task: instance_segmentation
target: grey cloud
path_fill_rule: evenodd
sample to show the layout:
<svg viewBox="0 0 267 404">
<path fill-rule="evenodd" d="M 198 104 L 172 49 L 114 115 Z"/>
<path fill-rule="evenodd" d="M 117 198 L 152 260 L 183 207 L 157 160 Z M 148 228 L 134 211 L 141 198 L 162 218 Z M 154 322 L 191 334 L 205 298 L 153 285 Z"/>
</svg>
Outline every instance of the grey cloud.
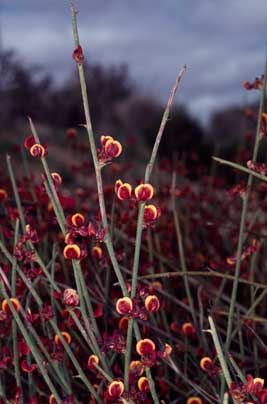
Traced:
<svg viewBox="0 0 267 404">
<path fill-rule="evenodd" d="M 192 0 L 137 0 L 133 1 L 121 0 L 76 0 L 76 7 L 79 11 L 78 15 L 81 40 L 87 59 L 109 64 L 126 62 L 129 66 L 132 77 L 142 88 L 165 101 L 179 68 L 186 62 L 188 69 L 177 98 L 187 103 L 192 111 L 202 118 L 206 118 L 212 109 L 232 103 L 240 102 L 243 92 L 241 85 L 243 80 L 252 79 L 263 71 L 265 54 L 267 2 L 263 0 L 225 0 L 221 2 L 213 0 L 203 0 L 199 2 Z M 17 48 L 25 60 L 44 64 L 45 68 L 59 79 L 66 76 L 74 66 L 71 56 L 73 45 L 68 1 L 45 0 L 47 2 L 32 0 L 3 0 L 0 18 L 5 46 Z"/>
</svg>

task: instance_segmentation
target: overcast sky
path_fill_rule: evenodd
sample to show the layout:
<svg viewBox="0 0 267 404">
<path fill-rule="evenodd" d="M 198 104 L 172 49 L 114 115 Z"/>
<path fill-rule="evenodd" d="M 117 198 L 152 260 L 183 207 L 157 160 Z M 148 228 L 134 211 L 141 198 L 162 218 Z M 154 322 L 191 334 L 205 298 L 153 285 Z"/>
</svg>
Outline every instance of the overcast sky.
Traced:
<svg viewBox="0 0 267 404">
<path fill-rule="evenodd" d="M 78 19 L 81 43 L 86 57 L 89 61 L 110 64 L 128 63 L 131 76 L 143 91 L 166 101 L 171 86 L 179 69 L 183 64 L 187 64 L 187 70 L 176 99 L 185 102 L 193 113 L 205 120 L 211 111 L 230 104 L 241 103 L 253 97 L 242 89 L 242 83 L 244 79 L 252 80 L 263 72 L 267 35 L 267 0 L 113 0 L 75 0 L 75 6 L 79 10 Z M 2 41 L 5 48 L 15 48 L 26 62 L 42 64 L 47 71 L 59 79 L 67 76 L 74 66 L 72 58 L 73 43 L 68 0 L 0 0 L 1 8 L 0 18 Z"/>
</svg>

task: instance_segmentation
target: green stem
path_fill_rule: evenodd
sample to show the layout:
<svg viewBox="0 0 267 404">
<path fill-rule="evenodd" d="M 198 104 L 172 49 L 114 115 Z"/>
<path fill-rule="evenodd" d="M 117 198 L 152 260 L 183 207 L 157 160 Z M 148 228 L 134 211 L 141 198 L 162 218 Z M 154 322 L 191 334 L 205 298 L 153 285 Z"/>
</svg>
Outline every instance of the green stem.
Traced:
<svg viewBox="0 0 267 404">
<path fill-rule="evenodd" d="M 101 168 L 98 160 L 96 148 L 92 126 L 89 107 L 85 77 L 83 63 L 77 64 L 79 75 L 82 97 L 86 123 L 85 127 L 88 134 L 88 138 L 92 155 L 96 178 L 97 187 L 99 204 L 101 215 L 102 220 L 102 224 L 107 233 L 104 241 L 106 245 L 113 267 L 115 273 L 119 282 L 122 291 L 124 296 L 128 296 L 128 292 L 119 266 L 116 257 L 111 238 L 108 223 L 105 204 L 103 190 L 103 185 L 101 173 Z M 80 43 L 79 40 L 76 15 L 77 13 L 72 4 L 71 6 L 72 24 L 75 47 L 78 47 Z"/>
<path fill-rule="evenodd" d="M 23 210 L 17 187 L 11 163 L 11 156 L 7 155 L 6 159 L 7 163 L 8 170 L 11 182 L 14 195 L 16 203 L 18 210 L 20 221 L 22 228 L 23 234 L 25 231 L 25 227 L 26 225 Z"/>
<path fill-rule="evenodd" d="M 252 186 L 253 180 L 253 176 L 250 174 L 247 181 L 247 185 L 245 195 L 243 199 L 243 203 L 242 210 L 239 233 L 237 252 L 237 258 L 234 277 L 233 287 L 231 297 L 231 301 L 229 310 L 229 314 L 227 326 L 227 334 L 225 346 L 227 352 L 230 348 L 233 322 L 234 312 L 237 296 L 238 286 L 240 274 L 241 260 L 243 245 L 244 232 L 249 198 L 250 192 Z M 257 158 L 260 141 L 260 134 L 262 119 L 262 115 L 264 108 L 265 94 L 266 90 L 267 70 L 267 56 L 266 61 L 264 78 L 264 82 L 261 94 L 259 109 L 259 113 L 255 141 L 252 160 L 255 162 Z"/>
<path fill-rule="evenodd" d="M 54 396 L 57 403 L 61 404 L 61 400 L 59 395 L 55 387 L 47 373 L 47 371 L 43 364 L 44 360 L 41 356 L 35 343 L 28 333 L 25 327 L 13 305 L 10 300 L 7 294 L 3 282 L 1 285 L 1 291 L 4 297 L 7 301 L 8 305 L 17 324 L 26 342 L 30 348 L 32 354 L 47 385 L 51 392 Z"/>
<path fill-rule="evenodd" d="M 17 328 L 16 321 L 12 319 L 12 336 L 13 346 L 14 362 L 14 366 L 16 383 L 18 387 L 21 387 L 21 378 L 19 362 L 18 344 L 17 333 Z M 16 298 L 16 261 L 14 258 L 13 260 L 11 278 L 11 293 L 12 297 Z M 19 235 L 19 221 L 17 218 L 15 227 L 14 246 L 13 251 L 15 254 L 15 248 L 17 244 Z"/>
<path fill-rule="evenodd" d="M 208 317 L 208 318 L 211 329 L 210 330 L 215 347 L 223 374 L 229 389 L 231 386 L 232 380 L 225 360 L 221 346 L 219 340 L 215 325 L 213 320 L 211 316 Z"/>
<path fill-rule="evenodd" d="M 173 173 L 172 184 L 172 206 L 175 226 L 176 234 L 178 245 L 179 255 L 181 268 L 183 274 L 186 274 L 187 270 L 184 251 L 182 236 L 179 217 L 176 209 L 175 198 L 175 191 L 176 175 L 174 171 Z M 187 275 L 184 275 L 184 282 L 186 294 L 189 304 L 193 321 L 195 326 L 197 326 L 197 319 L 196 315 L 192 296 L 189 281 Z"/>
</svg>

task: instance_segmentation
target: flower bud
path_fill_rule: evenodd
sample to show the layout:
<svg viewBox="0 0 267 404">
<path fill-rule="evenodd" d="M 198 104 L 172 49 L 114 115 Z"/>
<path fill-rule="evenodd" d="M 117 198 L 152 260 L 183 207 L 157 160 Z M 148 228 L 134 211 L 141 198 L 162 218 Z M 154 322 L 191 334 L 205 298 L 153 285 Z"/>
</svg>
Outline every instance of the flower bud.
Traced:
<svg viewBox="0 0 267 404">
<path fill-rule="evenodd" d="M 79 246 L 75 244 L 70 244 L 66 245 L 63 251 L 64 258 L 67 259 L 79 259 L 81 255 L 81 251 Z"/>
<path fill-rule="evenodd" d="M 91 252 L 93 257 L 99 260 L 101 259 L 103 255 L 103 251 L 101 247 L 97 246 L 95 246 L 92 248 L 92 252 Z"/>
<path fill-rule="evenodd" d="M 154 189 L 151 184 L 141 184 L 137 186 L 134 191 L 135 196 L 138 201 L 146 201 L 152 199 L 152 198 L 154 194 Z"/>
<path fill-rule="evenodd" d="M 82 226 L 84 224 L 85 220 L 84 216 L 81 214 L 79 213 L 77 213 L 71 216 L 71 222 L 73 226 L 78 227 Z"/>
<path fill-rule="evenodd" d="M 123 332 L 127 331 L 125 332 L 127 332 L 128 326 L 128 317 L 124 316 L 125 317 L 121 317 L 119 321 L 119 325 L 118 323 L 119 329 Z"/>
<path fill-rule="evenodd" d="M 29 149 L 36 143 L 35 139 L 33 135 L 31 135 L 27 137 L 24 141 L 24 146 L 27 150 L 31 150 Z"/>
<path fill-rule="evenodd" d="M 150 339 L 146 338 L 147 339 L 142 339 L 138 341 L 136 345 L 136 349 L 137 353 L 141 356 L 147 355 L 155 351 L 155 346 L 154 342 Z"/>
<path fill-rule="evenodd" d="M 78 65 L 81 65 L 82 64 L 84 59 L 82 47 L 79 44 L 78 46 L 74 51 L 72 55 L 73 59 L 77 62 Z"/>
<path fill-rule="evenodd" d="M 148 312 L 155 312 L 159 310 L 160 308 L 160 303 L 158 297 L 155 295 L 148 295 L 145 300 L 145 307 Z"/>
<path fill-rule="evenodd" d="M 264 384 L 264 379 L 260 378 L 254 378 L 253 381 L 253 389 L 259 390 L 263 388 Z"/>
<path fill-rule="evenodd" d="M 142 362 L 137 360 L 138 361 L 131 361 L 129 368 L 130 372 L 131 373 L 135 374 L 137 376 L 141 376 L 144 372 L 145 368 Z"/>
<path fill-rule="evenodd" d="M 98 356 L 94 355 L 90 355 L 88 359 L 87 366 L 90 369 L 94 369 L 95 365 L 98 365 L 99 364 L 99 360 Z"/>
<path fill-rule="evenodd" d="M 117 196 L 120 200 L 127 200 L 131 198 L 132 190 L 132 186 L 128 183 L 122 183 L 121 179 L 115 182 L 115 192 Z"/>
<path fill-rule="evenodd" d="M 138 379 L 137 386 L 138 384 L 138 389 L 143 392 L 149 392 L 150 390 L 148 381 L 147 377 L 141 377 Z"/>
<path fill-rule="evenodd" d="M 68 345 L 71 343 L 71 337 L 69 333 L 64 331 L 62 331 L 61 334 L 62 336 L 65 340 Z M 61 346 L 62 344 L 60 338 L 58 334 L 56 334 L 54 338 L 55 343 L 57 346 Z"/>
<path fill-rule="evenodd" d="M 0 201 L 3 201 L 7 200 L 7 193 L 4 189 L 0 189 Z"/>
<path fill-rule="evenodd" d="M 4 299 L 1 306 L 3 311 L 9 314 L 11 314 L 11 310 L 8 304 L 8 300 L 6 299 Z M 12 304 L 15 310 L 18 312 L 20 308 L 20 304 L 18 300 L 19 299 L 14 298 L 10 298 L 9 300 Z"/>
<path fill-rule="evenodd" d="M 45 147 L 40 144 L 36 143 L 30 148 L 30 153 L 33 157 L 40 158 L 44 157 L 47 153 Z"/>
<path fill-rule="evenodd" d="M 108 157 L 113 158 L 119 157 L 122 152 L 122 147 L 120 143 L 120 142 L 113 140 L 110 139 L 105 142 L 104 149 L 105 153 Z"/>
<path fill-rule="evenodd" d="M 59 173 L 55 172 L 54 172 L 50 174 L 52 175 L 51 176 L 55 185 L 56 186 L 57 186 L 61 185 L 62 181 L 62 178 Z"/>
<path fill-rule="evenodd" d="M 123 297 L 123 298 L 118 299 L 116 303 L 116 311 L 120 314 L 128 314 L 132 311 L 133 307 L 133 302 L 131 298 L 127 297 Z"/>
<path fill-rule="evenodd" d="M 49 404 L 57 404 L 57 402 L 54 395 L 52 393 L 49 398 Z"/>
<path fill-rule="evenodd" d="M 112 141 L 114 140 L 113 137 L 112 137 L 108 135 L 102 135 L 100 138 L 101 143 L 103 147 L 104 147 L 107 142 L 107 141 L 111 140 Z"/>
<path fill-rule="evenodd" d="M 150 205 L 145 206 L 144 213 L 144 222 L 148 222 L 155 221 L 159 216 L 159 211 L 155 205 L 150 204 Z"/>
<path fill-rule="evenodd" d="M 74 289 L 68 288 L 64 290 L 63 299 L 64 303 L 69 306 L 74 307 L 78 305 L 79 303 L 79 296 L 76 290 Z"/>
<path fill-rule="evenodd" d="M 196 332 L 195 328 L 191 322 L 187 322 L 182 325 L 182 332 L 187 336 L 194 335 Z"/>
<path fill-rule="evenodd" d="M 198 397 L 191 397 L 187 399 L 187 404 L 202 404 L 202 399 Z"/>
<path fill-rule="evenodd" d="M 124 391 L 124 383 L 121 381 L 112 381 L 108 388 L 108 392 L 110 396 L 114 398 L 118 398 L 118 397 L 122 396 L 122 395 Z"/>
<path fill-rule="evenodd" d="M 200 362 L 200 366 L 202 370 L 207 371 L 209 371 L 213 365 L 212 359 L 209 357 L 203 357 Z"/>
</svg>

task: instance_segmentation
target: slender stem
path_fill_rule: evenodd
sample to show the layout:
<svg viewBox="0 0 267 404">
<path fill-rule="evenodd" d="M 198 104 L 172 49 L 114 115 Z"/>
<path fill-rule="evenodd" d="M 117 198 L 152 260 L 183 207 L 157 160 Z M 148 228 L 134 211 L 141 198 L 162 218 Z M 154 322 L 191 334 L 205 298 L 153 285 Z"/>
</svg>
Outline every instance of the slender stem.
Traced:
<svg viewBox="0 0 267 404">
<path fill-rule="evenodd" d="M 182 270 L 183 273 L 186 274 L 187 270 L 184 251 L 182 236 L 179 217 L 176 209 L 175 198 L 175 191 L 176 175 L 174 171 L 173 173 L 172 184 L 172 205 L 175 227 L 176 231 L 176 235 L 178 243 L 178 247 L 179 253 L 180 263 Z M 185 275 L 184 278 L 184 282 L 186 294 L 189 304 L 194 324 L 197 325 L 197 320 L 194 305 L 191 291 L 190 286 L 187 275 Z"/>
<path fill-rule="evenodd" d="M 84 68 L 83 63 L 77 64 L 79 75 L 82 97 L 86 123 L 85 127 L 88 134 L 88 138 L 92 155 L 96 178 L 97 187 L 99 204 L 101 215 L 103 227 L 107 231 L 105 239 L 105 243 L 113 266 L 113 268 L 118 280 L 122 291 L 124 296 L 128 296 L 128 291 L 119 266 L 117 261 L 110 234 L 107 217 L 105 204 L 103 190 L 103 185 L 101 173 L 101 168 L 99 164 L 94 137 L 91 120 L 87 92 L 87 88 L 85 79 Z M 71 11 L 73 32 L 75 47 L 78 47 L 80 43 L 79 40 L 76 15 L 77 13 L 72 4 L 71 6 Z"/>
<path fill-rule="evenodd" d="M 17 328 L 16 321 L 12 319 L 12 336 L 13 346 L 14 362 L 14 366 L 16 383 L 18 387 L 21 387 L 21 376 L 19 362 L 18 344 L 17 335 Z M 16 261 L 17 260 L 13 259 L 12 269 L 11 280 L 11 293 L 12 297 L 16 298 Z M 19 235 L 19 221 L 17 218 L 15 228 L 14 244 L 13 253 L 15 252 L 15 248 L 17 244 Z"/>
<path fill-rule="evenodd" d="M 185 64 L 179 72 L 177 76 L 176 81 L 171 91 L 167 105 L 163 115 L 159 130 L 155 141 L 149 162 L 146 168 L 145 177 L 145 182 L 149 181 L 152 170 L 155 163 L 159 145 L 166 125 L 168 120 L 172 104 L 180 82 L 185 72 L 186 68 Z"/>
<path fill-rule="evenodd" d="M 142 276 L 138 276 L 139 281 L 140 280 L 151 279 L 168 278 L 184 276 L 201 277 L 215 277 L 222 278 L 227 280 L 234 281 L 235 277 L 229 274 L 226 274 L 213 271 L 188 271 L 184 272 L 180 271 L 178 272 L 166 272 L 162 274 L 151 274 Z M 247 279 L 240 278 L 239 281 L 241 283 L 254 286 L 258 288 L 266 289 L 267 288 L 267 284 L 259 283 L 260 282 L 251 281 Z"/>
<path fill-rule="evenodd" d="M 225 360 L 221 346 L 219 340 L 215 325 L 213 320 L 211 316 L 208 317 L 208 318 L 211 329 L 212 330 L 210 330 L 217 353 L 221 368 L 222 368 L 223 374 L 227 383 L 229 389 L 231 386 L 232 380 Z"/>
<path fill-rule="evenodd" d="M 100 373 L 104 376 L 107 381 L 111 383 L 113 380 L 111 376 L 104 371 L 101 367 L 96 364 L 94 364 L 94 366 L 99 372 Z"/>
<path fill-rule="evenodd" d="M 8 296 L 3 283 L 1 285 L 1 291 L 4 297 L 7 301 L 8 305 L 20 330 L 26 342 L 30 348 L 33 356 L 36 361 L 42 375 L 47 385 L 51 392 L 54 396 L 56 401 L 60 404 L 61 400 L 59 395 L 45 368 L 43 364 L 43 359 L 39 352 L 37 347 L 35 343 L 28 333 L 23 323 Z"/>
<path fill-rule="evenodd" d="M 151 174 L 156 158 L 159 145 L 167 122 L 169 115 L 171 106 L 173 102 L 175 94 L 178 88 L 181 79 L 185 71 L 185 65 L 180 71 L 177 77 L 175 84 L 172 89 L 166 108 L 163 115 L 159 130 L 157 134 L 156 138 L 149 162 L 147 165 L 145 173 L 145 184 L 149 181 Z M 135 244 L 134 259 L 133 264 L 132 275 L 131 294 L 131 298 L 134 298 L 136 294 L 137 283 L 138 277 L 138 272 L 142 238 L 143 226 L 143 221 L 145 206 L 145 202 L 141 202 L 139 205 L 137 225 Z M 127 342 L 125 358 L 124 378 L 125 384 L 125 389 L 128 390 L 128 373 L 129 365 L 131 358 L 132 335 L 133 325 L 133 320 L 128 322 L 127 338 Z"/>
<path fill-rule="evenodd" d="M 45 172 L 46 178 L 47 181 L 52 195 L 51 201 L 53 205 L 55 204 L 58 210 L 60 221 L 59 223 L 65 223 L 65 218 L 63 210 L 60 202 L 58 196 L 52 177 L 47 164 L 46 158 L 45 156 L 40 158 Z M 31 118 L 29 117 L 28 117 L 32 133 L 36 141 L 36 142 L 40 143 L 40 140 L 37 131 L 33 122 Z"/>
<path fill-rule="evenodd" d="M 6 159 L 7 163 L 8 170 L 11 182 L 14 195 L 19 214 L 20 222 L 22 226 L 23 233 L 24 233 L 26 224 L 25 221 L 23 210 L 17 187 L 15 178 L 12 167 L 11 162 L 11 156 L 7 155 Z"/>
<path fill-rule="evenodd" d="M 237 163 L 232 162 L 224 159 L 213 156 L 212 158 L 216 161 L 221 164 L 227 165 L 241 171 L 261 180 L 262 181 L 267 182 L 267 176 L 261 174 L 257 172 L 247 168 Z"/>
<path fill-rule="evenodd" d="M 247 181 L 247 185 L 245 195 L 243 199 L 243 203 L 242 210 L 239 233 L 237 252 L 237 258 L 234 277 L 233 287 L 231 297 L 231 301 L 229 311 L 229 316 L 227 326 L 227 336 L 225 346 L 227 352 L 230 348 L 233 322 L 234 312 L 237 296 L 238 287 L 241 263 L 241 258 L 243 246 L 244 233 L 247 211 L 248 204 L 250 192 L 252 186 L 253 180 L 253 176 L 250 174 Z M 259 109 L 259 113 L 255 141 L 252 160 L 256 162 L 261 137 L 260 132 L 262 120 L 262 115 L 264 108 L 265 94 L 266 90 L 267 72 L 267 55 L 266 60 L 264 78 L 264 82 L 261 94 Z"/>
</svg>

